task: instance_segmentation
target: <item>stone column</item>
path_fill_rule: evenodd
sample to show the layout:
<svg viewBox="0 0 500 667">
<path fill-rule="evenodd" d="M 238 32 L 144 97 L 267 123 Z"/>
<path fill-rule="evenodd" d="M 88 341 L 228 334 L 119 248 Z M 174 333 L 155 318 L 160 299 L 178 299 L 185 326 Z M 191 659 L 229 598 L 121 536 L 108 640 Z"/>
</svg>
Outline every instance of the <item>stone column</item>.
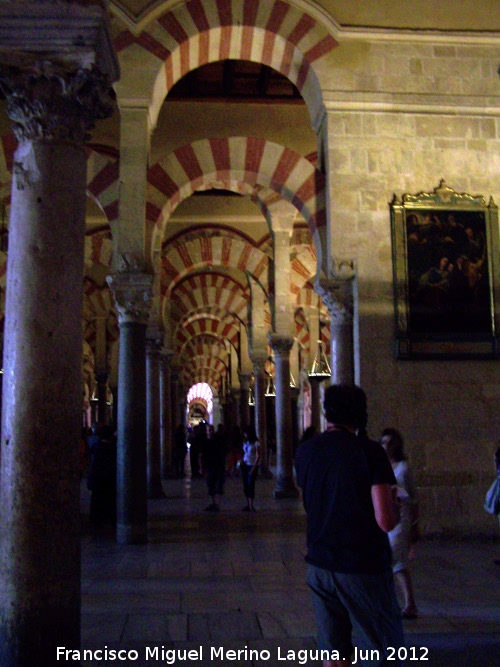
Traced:
<svg viewBox="0 0 500 667">
<path fill-rule="evenodd" d="M 97 385 L 97 418 L 100 425 L 106 425 L 108 422 L 107 393 L 108 370 L 107 365 L 106 325 L 106 316 L 95 317 L 96 342 L 95 345 L 95 377 Z"/>
<path fill-rule="evenodd" d="M 272 477 L 269 467 L 269 457 L 267 441 L 266 397 L 265 399 L 266 378 L 265 373 L 265 357 L 252 356 L 252 360 L 254 372 L 254 387 L 255 407 L 254 411 L 255 419 L 255 428 L 259 440 L 261 457 L 260 466 L 260 473 L 266 478 Z"/>
<path fill-rule="evenodd" d="M 312 368 L 318 349 L 318 340 L 320 336 L 320 325 L 319 321 L 320 313 L 320 298 L 318 294 L 317 298 L 318 302 L 316 307 L 310 307 L 308 315 L 310 340 L 310 344 L 308 364 L 308 370 Z M 312 378 L 308 378 L 311 390 L 310 398 L 311 402 L 310 406 L 311 410 L 311 425 L 316 427 L 319 433 L 321 429 L 321 421 L 322 407 L 320 403 L 321 387 L 321 380 Z"/>
<path fill-rule="evenodd" d="M 96 118 L 111 115 L 113 95 L 109 79 L 96 70 L 77 69 L 78 47 L 74 47 L 72 63 L 54 65 L 45 53 L 36 63 L 31 40 L 39 42 L 38 7 L 21 3 L 2 3 L 0 10 L 0 53 L 4 34 L 13 48 L 18 39 L 18 51 L 12 52 L 9 65 L 0 65 L 0 81 L 18 144 L 14 157 L 8 256 L 4 339 L 0 506 L 0 664 L 5 667 L 55 664 L 56 646 L 80 647 L 80 444 L 82 397 L 82 288 L 85 224 L 86 172 L 85 139 Z M 57 50 L 48 36 L 44 48 Z M 61 16 L 59 26 L 64 28 L 67 17 Z M 47 12 L 48 23 L 52 14 L 50 6 Z"/>
<path fill-rule="evenodd" d="M 97 393 L 97 418 L 98 422 L 101 426 L 107 424 L 109 420 L 108 417 L 107 394 L 107 387 L 108 373 L 104 372 L 100 373 L 96 373 Z"/>
<path fill-rule="evenodd" d="M 271 333 L 268 338 L 275 354 L 276 420 L 276 436 L 277 458 L 276 485 L 274 493 L 275 498 L 284 498 L 297 497 L 299 493 L 293 479 L 293 437 L 292 414 L 290 383 L 290 353 L 293 343 L 292 337 Z"/>
<path fill-rule="evenodd" d="M 161 406 L 160 401 L 160 352 L 162 345 L 162 339 L 155 332 L 151 332 L 147 334 L 146 355 L 146 378 L 147 434 L 147 496 L 152 499 L 165 497 L 161 481 L 161 450 L 160 427 Z"/>
<path fill-rule="evenodd" d="M 124 266 L 122 270 L 108 276 L 108 282 L 113 292 L 118 313 L 120 331 L 117 426 L 118 441 L 117 464 L 117 524 L 116 539 L 119 544 L 139 544 L 147 542 L 147 467 L 146 444 L 146 331 L 151 299 L 153 276 L 143 272 L 139 264 L 134 267 L 133 262 L 129 262 L 129 266 Z"/>
<path fill-rule="evenodd" d="M 239 414 L 239 422 L 241 427 L 244 427 L 250 423 L 249 388 L 250 390 L 251 375 L 249 374 L 240 373 L 239 376 L 240 381 Z"/>
<path fill-rule="evenodd" d="M 354 344 L 353 330 L 354 292 L 355 267 L 353 262 L 347 261 L 341 263 L 329 279 L 322 280 L 315 285 L 315 289 L 327 307 L 330 315 L 332 383 L 355 383 L 355 375 Z"/>
<path fill-rule="evenodd" d="M 180 368 L 176 365 L 172 365 L 170 377 L 171 377 L 171 398 L 172 420 L 175 429 L 180 423 L 184 423 L 185 420 L 180 420 L 179 393 L 179 376 Z"/>
<path fill-rule="evenodd" d="M 165 479 L 170 477 L 173 473 L 173 439 L 174 429 L 178 426 L 173 423 L 172 416 L 171 383 L 170 363 L 173 355 L 170 353 L 162 353 L 160 360 L 160 423 L 161 433 L 160 437 L 161 447 L 161 476 Z"/>
</svg>

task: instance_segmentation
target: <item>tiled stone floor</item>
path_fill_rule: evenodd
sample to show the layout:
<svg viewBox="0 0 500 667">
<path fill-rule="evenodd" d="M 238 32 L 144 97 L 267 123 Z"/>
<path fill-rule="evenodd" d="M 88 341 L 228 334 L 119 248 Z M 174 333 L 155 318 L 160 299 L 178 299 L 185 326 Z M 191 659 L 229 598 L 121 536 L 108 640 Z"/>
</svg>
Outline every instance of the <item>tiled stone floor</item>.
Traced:
<svg viewBox="0 0 500 667">
<path fill-rule="evenodd" d="M 149 544 L 137 546 L 117 546 L 112 532 L 92 532 L 87 521 L 88 496 L 85 488 L 82 492 L 84 523 L 82 570 L 82 650 L 110 649 L 131 651 L 128 660 L 83 660 L 82 665 L 110 665 L 161 666 L 169 664 L 220 667 L 231 665 L 272 667 L 322 664 L 304 657 L 302 651 L 315 648 L 315 626 L 308 589 L 305 584 L 304 543 L 305 516 L 300 500 L 274 500 L 272 480 L 257 480 L 257 513 L 241 512 L 244 502 L 240 479 L 228 479 L 220 513 L 204 512 L 208 501 L 204 479 L 187 479 L 163 481 L 166 499 L 149 501 Z M 500 557 L 500 544 L 490 541 L 426 541 L 421 544 L 413 569 L 420 619 L 405 622 L 407 647 L 416 647 L 406 664 L 420 664 L 432 667 L 500 667 L 500 567 L 493 564 L 493 558 Z M 259 652 L 259 660 L 245 652 L 245 648 Z M 236 660 L 230 651 L 243 651 Z M 179 651 L 174 662 L 170 650 Z M 184 650 L 194 651 L 188 657 Z"/>
</svg>

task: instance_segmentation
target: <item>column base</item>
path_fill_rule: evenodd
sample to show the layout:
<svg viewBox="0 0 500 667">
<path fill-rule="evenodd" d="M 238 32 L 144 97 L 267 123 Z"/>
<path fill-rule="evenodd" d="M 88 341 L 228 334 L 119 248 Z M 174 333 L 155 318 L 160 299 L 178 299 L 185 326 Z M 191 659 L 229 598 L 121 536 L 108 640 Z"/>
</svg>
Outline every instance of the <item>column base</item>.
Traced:
<svg viewBox="0 0 500 667">
<path fill-rule="evenodd" d="M 298 498 L 300 494 L 299 490 L 296 486 L 292 478 L 278 478 L 277 483 L 275 489 L 273 493 L 274 498 L 278 499 L 289 498 Z"/>
<path fill-rule="evenodd" d="M 147 530 L 147 526 L 117 524 L 116 529 L 116 541 L 118 545 L 141 544 L 146 544 L 148 541 Z"/>
</svg>

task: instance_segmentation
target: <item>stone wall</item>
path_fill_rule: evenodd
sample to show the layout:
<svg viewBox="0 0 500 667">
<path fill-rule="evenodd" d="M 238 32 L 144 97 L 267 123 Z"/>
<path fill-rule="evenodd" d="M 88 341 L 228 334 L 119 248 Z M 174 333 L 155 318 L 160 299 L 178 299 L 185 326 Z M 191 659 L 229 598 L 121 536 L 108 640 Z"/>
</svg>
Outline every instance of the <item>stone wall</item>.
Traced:
<svg viewBox="0 0 500 667">
<path fill-rule="evenodd" d="M 437 44 L 409 37 L 408 43 L 356 42 L 341 44 L 331 59 L 329 90 L 324 92 L 327 111 L 332 257 L 356 259 L 359 269 L 359 330 L 357 334 L 358 380 L 367 392 L 370 404 L 370 434 L 375 438 L 386 425 L 399 428 L 405 437 L 408 451 L 420 487 L 423 528 L 427 534 L 497 534 L 499 524 L 482 509 L 485 493 L 494 476 L 492 457 L 499 435 L 500 361 L 401 361 L 395 359 L 391 232 L 389 204 L 394 194 L 431 192 L 443 178 L 454 191 L 485 195 L 500 203 L 500 140 L 499 129 L 500 87 L 498 51 L 481 41 L 460 46 L 450 41 Z"/>
</svg>

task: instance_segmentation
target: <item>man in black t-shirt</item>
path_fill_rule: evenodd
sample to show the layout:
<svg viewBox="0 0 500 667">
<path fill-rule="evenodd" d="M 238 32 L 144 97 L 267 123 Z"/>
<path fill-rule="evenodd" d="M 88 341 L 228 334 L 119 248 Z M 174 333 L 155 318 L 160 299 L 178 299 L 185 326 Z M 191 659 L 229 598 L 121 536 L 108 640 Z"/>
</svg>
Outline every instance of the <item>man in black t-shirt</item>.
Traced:
<svg viewBox="0 0 500 667">
<path fill-rule="evenodd" d="M 394 589 L 389 541 L 386 533 L 394 527 L 400 518 L 394 490 L 396 482 L 389 460 L 381 445 L 357 434 L 365 429 L 367 420 L 366 397 L 361 388 L 351 385 L 331 385 L 325 392 L 324 407 L 328 430 L 300 446 L 295 461 L 298 485 L 302 488 L 304 506 L 307 513 L 307 581 L 312 591 L 319 636 L 319 649 L 326 651 L 329 659 L 323 660 L 324 667 L 348 666 L 352 657 L 355 665 L 399 665 L 394 659 L 404 644 L 401 616 Z"/>
</svg>

